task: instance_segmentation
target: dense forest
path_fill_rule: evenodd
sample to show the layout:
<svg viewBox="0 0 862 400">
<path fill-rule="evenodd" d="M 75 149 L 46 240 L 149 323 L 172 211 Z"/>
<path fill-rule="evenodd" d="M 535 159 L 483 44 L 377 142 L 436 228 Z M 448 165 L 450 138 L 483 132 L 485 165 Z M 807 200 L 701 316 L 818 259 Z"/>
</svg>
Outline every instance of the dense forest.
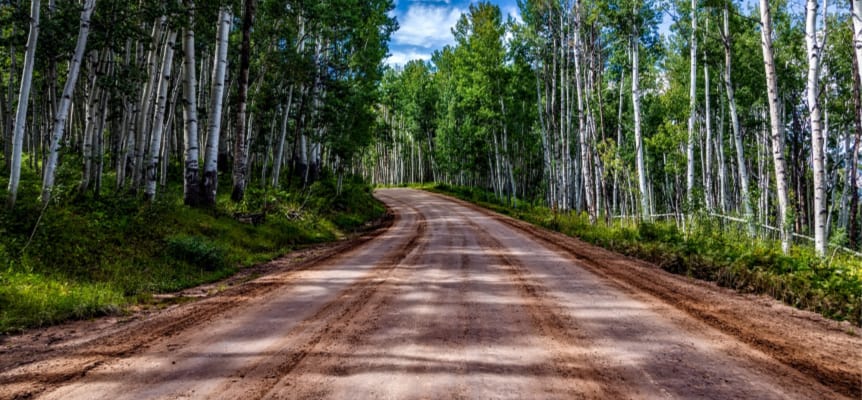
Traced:
<svg viewBox="0 0 862 400">
<path fill-rule="evenodd" d="M 786 253 L 794 240 L 825 255 L 829 244 L 858 252 L 861 243 L 860 228 L 860 63 L 862 59 L 862 5 L 859 1 L 817 2 L 761 1 L 747 9 L 733 1 L 520 1 L 520 17 L 504 16 L 498 6 L 484 2 L 472 5 L 452 30 L 455 44 L 434 53 L 430 62 L 418 60 L 385 71 L 377 113 L 380 126 L 375 141 L 353 168 L 378 184 L 434 181 L 489 190 L 501 202 L 516 205 L 515 199 L 534 201 L 560 211 L 586 212 L 592 222 L 622 218 L 675 220 L 682 228 L 693 219 L 706 218 L 746 227 L 750 235 L 779 239 Z M 662 14 L 674 19 L 666 33 L 659 32 Z"/>
<path fill-rule="evenodd" d="M 71 191 L 99 193 L 104 189 L 138 192 L 151 201 L 166 183 L 172 162 L 181 161 L 186 204 L 215 204 L 219 174 L 230 172 L 232 200 L 241 201 L 249 184 L 279 187 L 284 166 L 305 182 L 317 179 L 325 163 L 337 171 L 371 138 L 374 96 L 390 34 L 398 25 L 387 13 L 394 7 L 390 1 L 245 1 L 235 4 L 229 2 L 155 1 L 129 2 L 108 0 L 4 2 L 0 9 L 4 50 L 0 57 L 5 98 L 0 109 L 3 124 L 4 166 L 9 173 L 8 206 L 15 205 L 22 171 L 28 169 L 42 177 L 41 202 Z"/>
<path fill-rule="evenodd" d="M 862 322 L 862 288 L 859 154 L 862 137 L 862 1 L 769 2 L 624 0 L 612 2 L 518 0 L 519 12 L 504 14 L 495 3 L 474 2 L 452 28 L 453 41 L 428 59 L 386 66 L 391 36 L 399 29 L 393 0 L 293 0 L 191 1 L 0 1 L 0 132 L 2 177 L 7 203 L 0 214 L 0 331 L 108 312 L 151 295 L 211 281 L 304 244 L 339 238 L 383 214 L 383 206 L 372 198 L 371 186 L 437 183 L 440 190 L 492 202 L 537 223 L 686 274 L 772 294 L 795 305 Z"/>
<path fill-rule="evenodd" d="M 525 398 L 583 399 L 648 398 L 862 398 L 862 0 L 0 0 L 0 194 L 7 201 L 0 205 L 0 398 Z"/>
<path fill-rule="evenodd" d="M 278 0 L 208 1 L 33 0 L 0 2 L 0 87 L 0 128 L 3 150 L 0 165 L 7 203 L 0 216 L 0 332 L 118 310 L 118 306 L 148 299 L 152 293 L 176 290 L 227 276 L 239 268 L 271 259 L 304 244 L 334 240 L 383 213 L 383 206 L 371 197 L 369 186 L 347 175 L 348 162 L 373 140 L 377 92 L 391 35 L 397 28 L 391 0 L 354 1 Z"/>
</svg>

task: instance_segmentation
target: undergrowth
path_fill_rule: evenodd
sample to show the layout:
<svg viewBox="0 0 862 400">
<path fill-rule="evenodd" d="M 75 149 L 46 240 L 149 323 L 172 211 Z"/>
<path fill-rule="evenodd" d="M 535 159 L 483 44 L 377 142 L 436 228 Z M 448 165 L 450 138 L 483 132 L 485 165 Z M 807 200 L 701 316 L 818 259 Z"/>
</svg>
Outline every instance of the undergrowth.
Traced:
<svg viewBox="0 0 862 400">
<path fill-rule="evenodd" d="M 371 196 L 371 188 L 358 179 L 346 179 L 341 192 L 337 192 L 334 178 L 325 178 L 306 189 L 276 190 L 249 190 L 245 200 L 238 204 L 230 201 L 225 193 L 213 208 L 195 208 L 182 205 L 181 184 L 176 182 L 161 190 L 155 202 L 148 205 L 135 195 L 105 191 L 98 196 L 80 194 L 73 187 L 56 193 L 51 203 L 44 211 L 38 198 L 39 178 L 34 174 L 24 174 L 16 208 L 0 211 L 0 334 L 70 320 L 121 312 L 130 305 L 150 301 L 153 294 L 174 291 L 227 277 L 244 267 L 267 261 L 303 245 L 334 240 L 380 216 L 386 209 Z M 243 223 L 238 216 L 251 213 L 261 217 L 258 224 Z"/>
<path fill-rule="evenodd" d="M 749 237 L 745 226 L 721 224 L 713 219 L 699 218 L 689 224 L 687 231 L 683 232 L 674 222 L 664 221 L 642 222 L 616 220 L 609 224 L 602 222 L 592 225 L 585 214 L 569 213 L 554 213 L 549 208 L 527 203 L 519 203 L 517 208 L 500 205 L 493 195 L 481 190 L 440 184 L 420 188 L 454 196 L 531 223 L 569 235 L 608 249 L 651 262 L 670 272 L 709 281 L 744 292 L 766 294 L 798 308 L 817 312 L 832 319 L 848 321 L 862 327 L 862 260 L 852 255 L 832 254 L 826 258 L 817 257 L 810 246 L 793 246 L 789 255 L 783 255 L 778 242 Z"/>
</svg>

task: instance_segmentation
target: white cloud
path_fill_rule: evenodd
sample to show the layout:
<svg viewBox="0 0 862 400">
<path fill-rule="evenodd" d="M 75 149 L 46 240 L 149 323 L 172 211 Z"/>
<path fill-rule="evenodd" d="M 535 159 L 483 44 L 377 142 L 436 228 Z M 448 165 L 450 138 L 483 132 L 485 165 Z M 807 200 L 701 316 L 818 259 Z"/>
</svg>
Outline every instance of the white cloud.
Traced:
<svg viewBox="0 0 862 400">
<path fill-rule="evenodd" d="M 407 51 L 393 51 L 392 53 L 385 61 L 386 64 L 392 66 L 398 65 L 403 66 L 409 61 L 419 59 L 428 61 L 431 57 L 431 54 L 427 52 L 418 52 L 414 50 Z"/>
<path fill-rule="evenodd" d="M 451 29 L 457 22 L 463 11 L 456 7 L 452 8 L 417 4 L 410 6 L 404 15 L 400 15 L 398 19 L 400 28 L 393 36 L 393 42 L 397 44 L 424 47 L 440 47 L 454 42 Z"/>
<path fill-rule="evenodd" d="M 523 23 L 523 20 L 519 8 L 515 6 L 509 6 L 511 7 L 506 7 L 506 9 L 502 11 L 509 16 L 511 16 L 515 21 L 519 23 Z M 505 16 L 504 19 L 505 21 Z"/>
</svg>

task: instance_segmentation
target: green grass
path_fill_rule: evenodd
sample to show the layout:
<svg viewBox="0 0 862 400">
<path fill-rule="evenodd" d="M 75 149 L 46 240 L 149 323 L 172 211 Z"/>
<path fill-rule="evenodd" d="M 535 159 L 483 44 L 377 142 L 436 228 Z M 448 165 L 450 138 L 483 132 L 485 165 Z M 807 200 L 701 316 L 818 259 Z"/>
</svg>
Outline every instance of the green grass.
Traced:
<svg viewBox="0 0 862 400">
<path fill-rule="evenodd" d="M 170 292 L 228 277 L 244 267 L 267 261 L 304 245 L 334 240 L 383 214 L 385 208 L 371 196 L 371 188 L 359 180 L 346 179 L 341 193 L 337 193 L 333 179 L 327 177 L 304 190 L 275 191 L 250 190 L 242 203 L 232 203 L 224 193 L 215 208 L 193 208 L 182 205 L 180 183 L 174 183 L 158 195 L 156 203 L 146 204 L 137 196 L 104 192 L 96 199 L 92 194 L 81 195 L 71 188 L 58 192 L 50 206 L 43 210 L 38 199 L 38 177 L 25 171 L 16 209 L 0 211 L 0 333 L 8 333 L 69 320 L 122 312 L 130 305 L 150 301 L 152 294 Z M 256 226 L 240 222 L 233 216 L 237 213 L 266 213 L 265 222 Z"/>
<path fill-rule="evenodd" d="M 745 226 L 723 225 L 713 219 L 701 218 L 691 222 L 687 232 L 682 232 L 675 223 L 666 221 L 642 222 L 617 220 L 609 224 L 602 222 L 592 225 L 586 215 L 573 213 L 554 213 L 548 208 L 520 202 L 517 208 L 506 207 L 495 202 L 493 195 L 481 190 L 438 184 L 419 186 L 424 189 L 454 196 L 531 223 L 569 235 L 608 249 L 651 262 L 670 272 L 713 282 L 748 293 L 764 293 L 798 308 L 814 311 L 832 319 L 848 321 L 862 327 L 862 260 L 855 256 L 837 254 L 823 260 L 814 254 L 812 246 L 793 246 L 789 255 L 782 254 L 779 244 L 774 241 L 748 237 Z"/>
</svg>

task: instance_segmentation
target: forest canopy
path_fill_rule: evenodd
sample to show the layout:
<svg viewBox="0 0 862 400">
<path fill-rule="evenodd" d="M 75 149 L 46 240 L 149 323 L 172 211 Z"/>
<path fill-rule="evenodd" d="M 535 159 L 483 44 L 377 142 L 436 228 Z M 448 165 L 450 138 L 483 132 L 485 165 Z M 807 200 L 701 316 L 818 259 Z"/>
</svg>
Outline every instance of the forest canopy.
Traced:
<svg viewBox="0 0 862 400">
<path fill-rule="evenodd" d="M 473 3 L 452 29 L 454 43 L 435 52 L 429 61 L 415 60 L 386 69 L 382 82 L 375 139 L 355 169 L 376 184 L 396 184 L 431 181 L 490 190 L 500 202 L 515 205 L 517 200 L 537 202 L 555 210 L 584 212 L 593 223 L 602 218 L 673 219 L 681 225 L 696 215 L 748 227 L 750 234 L 780 239 L 786 252 L 794 240 L 825 254 L 829 245 L 860 250 L 860 119 L 859 64 L 862 57 L 862 6 L 859 1 L 819 2 L 760 1 L 748 2 L 691 0 L 555 1 L 518 0 L 519 19 L 502 13 L 498 5 L 487 2 Z M 664 16 L 670 16 L 671 24 L 660 28 Z"/>
</svg>

